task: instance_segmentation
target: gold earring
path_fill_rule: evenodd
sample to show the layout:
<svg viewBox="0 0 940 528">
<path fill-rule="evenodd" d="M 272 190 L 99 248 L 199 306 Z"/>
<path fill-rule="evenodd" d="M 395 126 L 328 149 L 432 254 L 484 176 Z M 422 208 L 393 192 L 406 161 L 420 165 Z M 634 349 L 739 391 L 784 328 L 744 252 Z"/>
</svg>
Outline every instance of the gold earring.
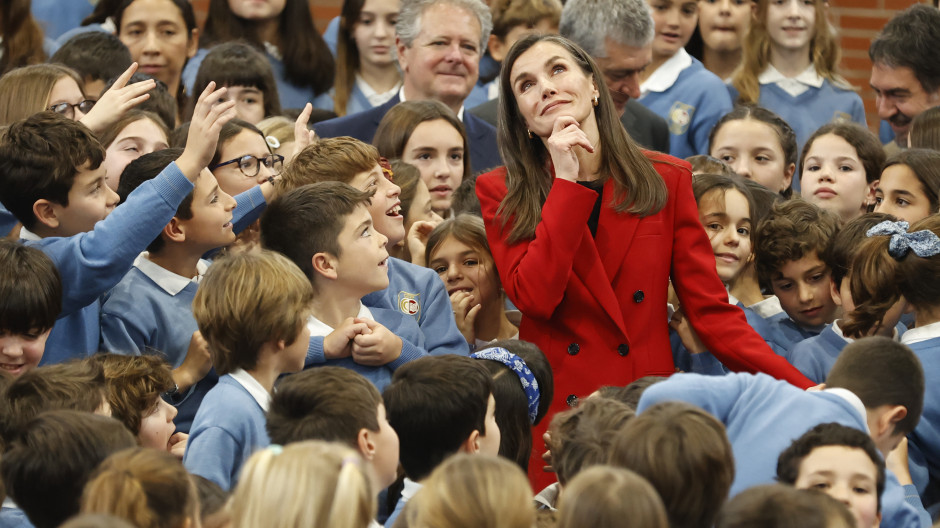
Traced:
<svg viewBox="0 0 940 528">
<path fill-rule="evenodd" d="M 593 106 L 596 107 L 599 105 L 599 99 L 598 95 L 595 95 L 593 99 Z"/>
<path fill-rule="evenodd" d="M 530 129 L 529 131 L 527 128 L 528 139 L 534 139 L 534 136 Z"/>
</svg>

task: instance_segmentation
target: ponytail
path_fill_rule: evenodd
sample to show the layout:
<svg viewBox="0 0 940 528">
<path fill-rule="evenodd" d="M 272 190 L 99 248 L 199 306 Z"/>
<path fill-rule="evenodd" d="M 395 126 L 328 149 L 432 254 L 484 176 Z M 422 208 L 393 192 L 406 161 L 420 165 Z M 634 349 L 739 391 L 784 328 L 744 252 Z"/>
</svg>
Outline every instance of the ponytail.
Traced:
<svg viewBox="0 0 940 528">
<path fill-rule="evenodd" d="M 840 326 L 845 336 L 856 339 L 867 335 L 871 329 L 880 324 L 888 310 L 900 299 L 897 276 L 899 264 L 888 252 L 890 237 L 884 236 L 878 236 L 866 239 L 850 265 L 849 286 L 855 307 L 853 311 L 846 313 L 840 322 Z"/>
</svg>

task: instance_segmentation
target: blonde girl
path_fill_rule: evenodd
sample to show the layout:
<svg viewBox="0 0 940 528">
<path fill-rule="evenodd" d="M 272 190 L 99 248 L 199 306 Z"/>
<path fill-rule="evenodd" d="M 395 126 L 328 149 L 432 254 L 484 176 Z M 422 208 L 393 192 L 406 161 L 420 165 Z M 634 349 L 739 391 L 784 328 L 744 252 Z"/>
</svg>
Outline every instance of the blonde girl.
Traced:
<svg viewBox="0 0 940 528">
<path fill-rule="evenodd" d="M 483 455 L 458 454 L 451 457 L 435 469 L 405 510 L 409 528 L 470 528 L 487 527 L 514 528 L 531 528 L 536 520 L 532 493 L 525 475 L 519 467 L 505 459 Z"/>
<path fill-rule="evenodd" d="M 505 297 L 487 239 L 483 219 L 472 215 L 463 214 L 441 223 L 432 231 L 428 239 L 426 254 L 428 267 L 437 272 L 445 284 L 454 312 L 458 327 L 472 348 L 485 345 L 496 339 L 517 339 L 519 334 L 518 323 L 513 323 L 505 307 Z"/>
<path fill-rule="evenodd" d="M 823 0 L 757 0 L 755 14 L 744 41 L 742 64 L 732 78 L 732 96 L 737 98 L 736 103 L 757 103 L 777 113 L 795 130 L 798 144 L 803 145 L 814 130 L 833 120 L 849 120 L 866 125 L 862 99 L 836 71 L 840 56 L 840 50 L 836 36 L 826 17 L 827 2 Z M 799 192 L 799 181 L 795 181 L 794 188 Z"/>
<path fill-rule="evenodd" d="M 283 446 L 273 445 L 254 454 L 243 468 L 231 502 L 232 528 L 256 528 L 262 526 L 269 528 L 367 528 L 377 512 L 375 498 L 361 459 L 357 452 L 340 444 L 315 441 L 305 441 Z"/>
<path fill-rule="evenodd" d="M 81 501 L 81 512 L 110 514 L 128 521 L 138 528 L 188 528 L 198 525 L 198 499 L 195 487 L 181 462 L 165 451 L 141 447 L 137 447 L 118 452 L 105 459 L 92 479 L 86 484 Z"/>
</svg>

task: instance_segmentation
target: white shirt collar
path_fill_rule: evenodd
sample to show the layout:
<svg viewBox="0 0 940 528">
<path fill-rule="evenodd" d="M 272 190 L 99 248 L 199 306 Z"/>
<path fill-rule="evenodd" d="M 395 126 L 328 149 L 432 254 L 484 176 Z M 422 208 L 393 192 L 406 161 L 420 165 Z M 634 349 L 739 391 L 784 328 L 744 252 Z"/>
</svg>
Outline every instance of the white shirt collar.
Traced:
<svg viewBox="0 0 940 528">
<path fill-rule="evenodd" d="M 840 320 L 835 320 L 832 325 L 833 332 L 848 343 L 852 342 L 856 339 L 850 338 L 845 336 L 840 326 Z M 892 339 L 896 342 L 900 341 L 900 337 L 897 330 L 896 326 L 893 331 Z"/>
<path fill-rule="evenodd" d="M 399 96 L 400 102 L 406 101 L 404 90 L 404 85 L 402 82 L 402 86 L 399 90 Z M 463 104 L 457 113 L 458 119 L 463 123 L 464 113 L 464 108 Z"/>
<path fill-rule="evenodd" d="M 760 316 L 765 319 L 782 312 L 783 310 L 778 298 L 775 296 L 771 296 L 748 307 Z"/>
<path fill-rule="evenodd" d="M 831 393 L 844 399 L 851 407 L 857 411 L 865 426 L 865 432 L 870 434 L 870 433 L 867 423 L 867 412 L 863 403 L 857 395 L 846 389 L 842 388 L 827 388 L 822 391 L 824 392 Z"/>
<path fill-rule="evenodd" d="M 175 296 L 192 282 L 199 283 L 206 272 L 209 264 L 207 261 L 200 259 L 197 264 L 197 275 L 192 278 L 181 276 L 168 270 L 149 260 L 149 252 L 142 252 L 135 260 L 133 265 L 154 282 L 169 294 Z"/>
<path fill-rule="evenodd" d="M 401 497 L 407 501 L 411 499 L 421 488 L 423 484 L 413 481 L 406 477 L 403 482 L 403 488 L 401 492 Z"/>
<path fill-rule="evenodd" d="M 936 337 L 940 337 L 940 322 L 938 322 L 910 329 L 901 336 L 900 341 L 902 344 L 909 345 L 931 339 Z"/>
<path fill-rule="evenodd" d="M 312 315 L 308 319 L 307 326 L 310 331 L 312 336 L 316 337 L 321 336 L 326 336 L 334 331 L 335 329 Z M 366 319 L 375 320 L 370 311 L 360 300 L 360 306 L 359 311 L 356 317 L 362 319 Z"/>
<path fill-rule="evenodd" d="M 243 369 L 236 369 L 228 374 L 247 391 L 259 405 L 263 411 L 267 412 L 270 405 L 271 395 L 253 376 Z"/>
<path fill-rule="evenodd" d="M 11 497 L 7 497 L 3 500 L 2 505 L 2 507 L 5 508 L 15 509 L 19 509 L 19 508 L 15 503 Z"/>
<path fill-rule="evenodd" d="M 641 97 L 650 92 L 663 92 L 674 85 L 680 73 L 685 69 L 692 65 L 692 57 L 682 48 L 677 52 L 652 73 L 648 79 L 640 85 Z"/>
<path fill-rule="evenodd" d="M 796 97 L 804 92 L 810 87 L 820 88 L 823 84 L 825 80 L 817 73 L 814 65 L 810 64 L 805 70 L 796 76 L 791 78 L 785 76 L 771 64 L 758 76 L 759 84 L 776 84 L 782 89 L 792 96 Z"/>
<path fill-rule="evenodd" d="M 20 236 L 19 234 L 20 239 L 31 241 L 39 241 L 43 238 L 24 227 L 21 227 L 20 232 Z"/>
<path fill-rule="evenodd" d="M 393 87 L 385 92 L 379 93 L 358 74 L 356 74 L 355 81 L 357 86 L 372 106 L 379 106 L 392 98 L 399 90 L 401 86 L 401 80 Z"/>
</svg>

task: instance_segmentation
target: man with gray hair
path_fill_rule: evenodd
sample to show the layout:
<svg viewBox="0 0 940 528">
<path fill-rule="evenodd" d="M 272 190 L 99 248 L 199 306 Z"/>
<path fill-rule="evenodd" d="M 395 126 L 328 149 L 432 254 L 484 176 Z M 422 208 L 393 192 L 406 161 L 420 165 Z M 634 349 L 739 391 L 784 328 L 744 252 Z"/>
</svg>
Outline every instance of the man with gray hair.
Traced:
<svg viewBox="0 0 940 528">
<path fill-rule="evenodd" d="M 559 27 L 561 35 L 575 42 L 587 51 L 596 62 L 603 73 L 605 82 L 624 126 L 633 139 L 642 146 L 669 153 L 669 131 L 666 121 L 635 100 L 640 97 L 640 73 L 652 62 L 652 43 L 654 35 L 654 23 L 648 5 L 642 0 L 568 0 L 563 9 Z"/>
<path fill-rule="evenodd" d="M 398 95 L 383 105 L 355 114 L 318 123 L 314 127 L 320 137 L 351 136 L 362 141 L 371 143 L 379 123 L 387 111 L 401 101 L 435 99 L 450 107 L 463 122 L 467 133 L 472 169 L 478 171 L 502 165 L 497 146 L 495 128 L 477 117 L 464 112 L 463 103 L 477 81 L 479 73 L 479 62 L 492 29 L 492 20 L 488 7 L 480 0 L 403 0 L 396 25 L 396 45 L 399 64 L 403 74 L 403 85 Z"/>
</svg>

